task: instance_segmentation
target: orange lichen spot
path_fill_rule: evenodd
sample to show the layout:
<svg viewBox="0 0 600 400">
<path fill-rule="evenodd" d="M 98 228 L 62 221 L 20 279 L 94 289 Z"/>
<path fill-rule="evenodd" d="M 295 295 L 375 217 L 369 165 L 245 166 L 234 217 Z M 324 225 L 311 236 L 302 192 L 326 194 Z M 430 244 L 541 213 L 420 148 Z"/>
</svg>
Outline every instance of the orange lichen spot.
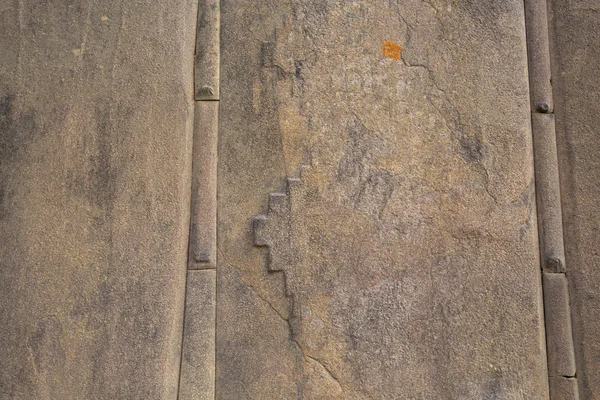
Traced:
<svg viewBox="0 0 600 400">
<path fill-rule="evenodd" d="M 400 60 L 401 56 L 402 46 L 390 40 L 388 40 L 383 43 L 382 48 L 382 52 L 385 57 L 391 58 L 395 60 Z"/>
</svg>

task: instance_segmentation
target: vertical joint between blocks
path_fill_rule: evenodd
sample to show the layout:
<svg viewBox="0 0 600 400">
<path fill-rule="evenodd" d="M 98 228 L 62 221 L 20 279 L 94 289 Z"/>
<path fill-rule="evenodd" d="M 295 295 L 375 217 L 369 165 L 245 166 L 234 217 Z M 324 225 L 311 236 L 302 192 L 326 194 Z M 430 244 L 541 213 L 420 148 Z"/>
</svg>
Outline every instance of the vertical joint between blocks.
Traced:
<svg viewBox="0 0 600 400">
<path fill-rule="evenodd" d="M 578 399 L 573 337 L 570 311 L 565 259 L 558 159 L 551 77 L 550 40 L 548 25 L 548 7 L 547 0 L 525 0 L 526 37 L 529 71 L 530 97 L 537 207 L 542 276 L 542 286 L 546 334 L 546 344 L 550 399 Z"/>
<path fill-rule="evenodd" d="M 216 283 L 217 251 L 217 177 L 220 83 L 220 0 L 199 0 L 196 31 L 196 44 L 194 58 L 194 111 L 192 157 L 191 204 L 186 291 L 181 349 L 182 353 L 178 396 L 179 400 L 216 399 Z"/>
<path fill-rule="evenodd" d="M 195 112 L 193 142 L 191 218 L 188 268 L 196 270 L 216 268 L 217 204 L 217 154 L 219 121 L 220 69 L 220 0 L 199 0 L 194 65 L 194 80 Z"/>
</svg>

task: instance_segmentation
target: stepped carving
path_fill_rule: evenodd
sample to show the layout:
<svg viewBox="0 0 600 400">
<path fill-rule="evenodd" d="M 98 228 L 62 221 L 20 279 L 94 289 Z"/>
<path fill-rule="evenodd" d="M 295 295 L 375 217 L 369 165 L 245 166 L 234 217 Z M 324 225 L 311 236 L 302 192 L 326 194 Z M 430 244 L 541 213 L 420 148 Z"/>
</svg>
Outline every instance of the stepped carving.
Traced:
<svg viewBox="0 0 600 400">
<path fill-rule="evenodd" d="M 303 205 L 305 194 L 305 188 L 302 182 L 302 177 L 309 167 L 301 167 L 298 177 L 289 177 L 285 179 L 283 187 L 280 191 L 270 193 L 267 213 L 257 216 L 253 221 L 254 245 L 258 247 L 267 247 L 268 251 L 266 266 L 269 271 L 283 273 L 286 297 L 290 298 L 290 317 L 289 322 L 293 337 L 298 337 L 300 325 L 300 315 L 295 298 L 297 287 L 295 283 L 294 271 L 301 263 L 301 259 L 299 242 L 301 238 L 297 231 L 291 228 L 294 222 L 298 217 L 298 211 Z"/>
</svg>

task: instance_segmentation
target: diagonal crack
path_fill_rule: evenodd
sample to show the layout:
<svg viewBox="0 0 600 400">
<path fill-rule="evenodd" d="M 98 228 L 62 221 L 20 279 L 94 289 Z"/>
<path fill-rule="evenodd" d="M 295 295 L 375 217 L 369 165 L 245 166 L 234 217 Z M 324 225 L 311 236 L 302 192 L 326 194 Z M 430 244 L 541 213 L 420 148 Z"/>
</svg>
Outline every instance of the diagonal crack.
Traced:
<svg viewBox="0 0 600 400">
<path fill-rule="evenodd" d="M 302 345 L 297 339 L 289 317 L 287 318 L 282 315 L 273 304 L 264 297 L 251 285 L 244 280 L 240 269 L 232 263 L 228 261 L 223 251 L 217 247 L 217 251 L 219 254 L 222 262 L 233 268 L 237 273 L 238 277 L 242 283 L 247 288 L 267 305 L 279 318 L 287 326 L 289 333 L 289 339 L 294 345 L 306 363 L 311 362 L 317 363 L 327 374 L 343 394 L 343 389 L 337 377 L 325 364 L 315 357 L 308 355 Z"/>
<path fill-rule="evenodd" d="M 248 288 L 253 293 L 265 303 L 278 315 L 280 319 L 286 323 L 289 327 L 289 318 L 285 318 L 281 313 L 271 302 L 261 295 L 257 289 L 243 279 L 242 274 L 240 269 L 232 263 L 228 261 L 223 251 L 219 248 L 216 248 L 223 262 L 231 267 L 236 270 L 238 277 L 244 286 Z"/>
<path fill-rule="evenodd" d="M 452 110 L 452 123 L 453 127 L 448 125 L 448 119 L 445 114 L 432 98 L 428 101 L 444 121 L 447 127 L 450 131 L 455 130 L 462 136 L 464 136 L 464 125 L 461 119 L 461 115 L 454 103 L 450 99 L 444 88 L 441 88 L 437 82 L 434 71 L 427 64 L 415 63 L 411 63 L 403 57 L 400 59 L 407 68 L 419 68 L 424 70 L 428 75 L 430 82 L 443 100 Z M 484 188 L 487 195 L 498 205 L 500 204 L 496 195 L 493 194 L 490 189 L 490 173 L 483 160 L 478 160 L 477 163 L 481 168 L 485 179 Z M 400 13 L 398 13 L 407 26 L 409 32 L 411 28 L 404 19 Z"/>
<path fill-rule="evenodd" d="M 343 389 L 338 379 L 333 373 L 324 363 L 317 359 L 313 357 L 309 356 L 304 353 L 302 353 L 305 358 L 309 360 L 318 364 L 328 375 L 335 383 L 339 389 L 343 394 Z M 300 351 L 302 352 L 302 350 L 300 347 Z"/>
<path fill-rule="evenodd" d="M 487 168 L 484 164 L 483 161 L 478 161 L 478 164 L 482 167 L 485 174 L 485 178 L 484 187 L 487 194 L 498 206 L 500 204 L 496 196 L 492 194 L 489 188 L 490 184 L 490 176 L 489 172 Z"/>
</svg>

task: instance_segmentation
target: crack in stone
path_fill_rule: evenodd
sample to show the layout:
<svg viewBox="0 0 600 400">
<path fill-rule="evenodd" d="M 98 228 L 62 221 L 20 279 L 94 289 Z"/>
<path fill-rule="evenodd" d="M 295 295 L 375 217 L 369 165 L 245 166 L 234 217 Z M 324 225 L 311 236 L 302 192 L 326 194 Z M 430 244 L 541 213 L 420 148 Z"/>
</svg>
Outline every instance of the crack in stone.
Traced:
<svg viewBox="0 0 600 400">
<path fill-rule="evenodd" d="M 423 69 L 428 73 L 430 82 L 437 91 L 442 94 L 443 99 L 452 109 L 455 115 L 453 118 L 456 120 L 452 123 L 456 125 L 456 131 L 458 131 L 461 136 L 464 136 L 464 126 L 462 122 L 460 113 L 454 104 L 450 101 L 446 91 L 439 86 L 435 78 L 434 73 L 426 64 L 412 64 L 403 58 L 401 60 L 406 67 L 411 68 L 419 68 Z M 495 204 L 500 205 L 498 198 L 490 191 L 490 174 L 488 169 L 485 165 L 482 160 L 477 160 L 476 162 L 482 169 L 485 179 L 484 188 L 487 195 L 493 200 Z M 432 99 L 428 99 L 430 104 L 434 107 L 438 114 L 442 117 L 447 128 L 452 131 L 452 127 L 448 125 L 448 120 L 445 115 Z"/>
<path fill-rule="evenodd" d="M 483 163 L 482 161 L 478 161 L 479 166 L 480 165 L 483 170 L 485 174 L 485 180 L 484 187 L 487 194 L 494 202 L 495 204 L 500 205 L 500 204 L 496 196 L 492 194 L 489 188 L 490 184 L 490 176 L 489 172 L 487 168 Z"/>
<path fill-rule="evenodd" d="M 295 346 L 305 362 L 311 361 L 317 363 L 327 374 L 330 378 L 340 390 L 343 394 L 343 389 L 337 377 L 325 364 L 318 359 L 307 354 L 304 348 L 296 338 L 296 335 L 290 322 L 290 318 L 286 318 L 279 312 L 275 306 L 258 292 L 257 289 L 245 281 L 242 277 L 241 269 L 240 269 L 232 263 L 228 261 L 223 251 L 219 247 L 217 250 L 221 257 L 223 262 L 236 270 L 238 277 L 243 285 L 247 288 L 268 306 L 279 318 L 287 327 L 289 334 L 289 339 Z"/>
<path fill-rule="evenodd" d="M 236 270 L 238 277 L 244 286 L 248 288 L 251 291 L 259 298 L 264 302 L 289 326 L 289 319 L 284 317 L 277 309 L 274 305 L 259 293 L 257 289 L 243 279 L 241 269 L 236 266 L 232 263 L 228 261 L 223 251 L 219 247 L 217 250 L 221 257 L 223 262 Z"/>
<path fill-rule="evenodd" d="M 452 122 L 453 126 L 449 126 L 447 117 L 445 114 L 432 99 L 428 98 L 429 102 L 443 119 L 446 126 L 451 132 L 455 130 L 459 133 L 461 137 L 464 137 L 464 125 L 461 120 L 461 115 L 457 108 L 451 100 L 445 90 L 440 87 L 435 77 L 435 73 L 428 65 L 419 63 L 412 63 L 406 60 L 404 56 L 400 59 L 407 68 L 420 68 L 425 70 L 428 75 L 430 82 L 443 100 L 453 111 Z M 493 200 L 495 204 L 500 205 L 497 196 L 492 193 L 490 189 L 490 172 L 481 159 L 475 162 L 481 167 L 485 179 L 484 188 L 487 195 Z M 412 38 L 412 32 L 413 28 L 402 14 L 399 7 L 398 2 L 396 2 L 396 14 L 406 26 L 407 36 L 406 48 L 409 45 Z M 424 0 L 423 3 L 427 4 L 434 11 L 436 19 L 443 30 L 446 29 L 439 16 L 439 11 L 431 2 Z"/>
<path fill-rule="evenodd" d="M 319 360 L 313 357 L 307 355 L 303 352 L 301 347 L 299 347 L 304 357 L 316 363 L 322 367 L 328 375 L 335 383 L 336 385 L 339 389 L 341 393 L 343 393 L 343 389 L 338 379 L 332 372 L 328 367 Z"/>
<path fill-rule="evenodd" d="M 427 0 L 423 0 L 423 3 L 428 5 L 433 11 L 436 19 L 438 23 L 441 27 L 444 32 L 446 31 L 446 28 L 441 19 L 439 16 L 439 11 L 434 5 L 431 1 Z"/>
</svg>

